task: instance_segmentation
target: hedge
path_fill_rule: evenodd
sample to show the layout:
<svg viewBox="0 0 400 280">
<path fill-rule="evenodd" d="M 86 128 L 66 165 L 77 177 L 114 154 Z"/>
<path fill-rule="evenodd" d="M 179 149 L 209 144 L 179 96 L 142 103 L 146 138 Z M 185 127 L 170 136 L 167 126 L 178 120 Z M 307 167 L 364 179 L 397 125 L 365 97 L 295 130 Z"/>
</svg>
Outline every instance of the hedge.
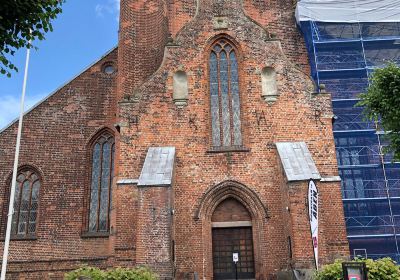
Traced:
<svg viewBox="0 0 400 280">
<path fill-rule="evenodd" d="M 64 280 L 158 280 L 158 276 L 149 269 L 145 267 L 129 268 L 118 268 L 103 270 L 93 267 L 85 266 L 65 274 Z"/>
</svg>

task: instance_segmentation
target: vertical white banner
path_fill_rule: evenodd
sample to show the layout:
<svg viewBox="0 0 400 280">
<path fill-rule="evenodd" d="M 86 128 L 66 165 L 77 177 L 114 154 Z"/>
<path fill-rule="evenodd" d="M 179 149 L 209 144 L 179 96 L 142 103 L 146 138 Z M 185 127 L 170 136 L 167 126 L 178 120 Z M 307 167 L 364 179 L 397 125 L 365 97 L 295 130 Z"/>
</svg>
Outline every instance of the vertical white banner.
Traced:
<svg viewBox="0 0 400 280">
<path fill-rule="evenodd" d="M 310 180 L 308 190 L 308 197 L 309 217 L 311 233 L 312 240 L 313 246 L 316 268 L 318 271 L 318 241 L 319 243 L 318 234 L 318 190 L 316 185 L 313 180 Z"/>
</svg>

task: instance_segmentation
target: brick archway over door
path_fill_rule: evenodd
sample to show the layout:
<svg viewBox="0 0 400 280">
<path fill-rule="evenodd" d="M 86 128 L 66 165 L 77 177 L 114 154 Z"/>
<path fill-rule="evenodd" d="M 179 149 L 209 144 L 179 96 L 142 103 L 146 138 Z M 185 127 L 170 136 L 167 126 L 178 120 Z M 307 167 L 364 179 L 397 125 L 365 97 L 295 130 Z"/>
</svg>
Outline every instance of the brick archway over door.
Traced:
<svg viewBox="0 0 400 280">
<path fill-rule="evenodd" d="M 203 235 L 202 239 L 203 255 L 204 262 L 203 265 L 203 274 L 206 279 L 213 279 L 213 261 L 212 238 L 212 231 L 213 215 L 216 210 L 218 214 L 218 206 L 223 202 L 233 200 L 242 205 L 249 214 L 251 223 L 254 251 L 254 266 L 256 279 L 260 279 L 260 275 L 265 275 L 266 271 L 266 264 L 268 261 L 267 255 L 264 251 L 268 233 L 266 226 L 268 215 L 267 207 L 262 202 L 256 193 L 250 188 L 236 181 L 225 181 L 210 188 L 203 196 L 198 206 L 195 219 L 201 221 Z M 219 214 L 213 218 L 216 219 Z"/>
</svg>

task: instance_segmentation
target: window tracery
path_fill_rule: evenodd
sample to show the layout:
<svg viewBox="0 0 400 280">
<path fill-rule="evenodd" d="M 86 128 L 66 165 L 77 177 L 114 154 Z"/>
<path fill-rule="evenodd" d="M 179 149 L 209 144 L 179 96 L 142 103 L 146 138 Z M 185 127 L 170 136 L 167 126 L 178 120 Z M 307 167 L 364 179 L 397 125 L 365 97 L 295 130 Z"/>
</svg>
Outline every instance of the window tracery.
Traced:
<svg viewBox="0 0 400 280">
<path fill-rule="evenodd" d="M 14 211 L 12 221 L 11 234 L 15 236 L 24 237 L 35 235 L 36 232 L 38 211 L 39 192 L 41 185 L 40 179 L 37 173 L 29 168 L 24 169 L 19 171 L 17 175 L 15 192 L 14 201 Z"/>
<path fill-rule="evenodd" d="M 239 80 L 238 68 L 237 51 L 227 39 L 220 39 L 214 43 L 210 54 L 209 61 L 211 111 L 212 133 L 212 141 L 213 147 L 230 147 L 234 146 L 241 147 L 242 143 L 241 120 L 240 115 Z"/>
<path fill-rule="evenodd" d="M 114 138 L 112 134 L 107 131 L 99 136 L 92 144 L 91 179 L 89 209 L 88 232 L 109 232 L 109 217 L 111 206 L 111 191 L 114 169 L 114 157 L 115 149 Z"/>
</svg>

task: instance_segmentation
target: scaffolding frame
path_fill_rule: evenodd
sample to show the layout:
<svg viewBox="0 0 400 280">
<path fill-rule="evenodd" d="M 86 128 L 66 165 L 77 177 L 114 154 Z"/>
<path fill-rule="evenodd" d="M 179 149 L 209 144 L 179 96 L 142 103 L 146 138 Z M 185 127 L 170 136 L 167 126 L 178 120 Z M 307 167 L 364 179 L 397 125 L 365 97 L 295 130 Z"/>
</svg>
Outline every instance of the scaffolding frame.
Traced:
<svg viewBox="0 0 400 280">
<path fill-rule="evenodd" d="M 368 257 L 377 258 L 389 256 L 398 261 L 400 260 L 400 163 L 391 163 L 392 155 L 383 153 L 383 147 L 387 144 L 382 138 L 384 134 L 376 123 L 367 121 L 363 118 L 362 108 L 354 107 L 358 100 L 358 94 L 363 93 L 369 84 L 369 78 L 374 69 L 384 66 L 387 61 L 392 61 L 400 65 L 400 22 L 319 22 L 310 20 L 299 22 L 306 42 L 311 68 L 311 74 L 318 86 L 324 84 L 327 91 L 332 94 L 333 109 L 336 119 L 333 125 L 339 172 L 342 179 L 342 193 L 346 224 L 351 253 L 353 258 L 358 251 L 364 252 Z"/>
</svg>

